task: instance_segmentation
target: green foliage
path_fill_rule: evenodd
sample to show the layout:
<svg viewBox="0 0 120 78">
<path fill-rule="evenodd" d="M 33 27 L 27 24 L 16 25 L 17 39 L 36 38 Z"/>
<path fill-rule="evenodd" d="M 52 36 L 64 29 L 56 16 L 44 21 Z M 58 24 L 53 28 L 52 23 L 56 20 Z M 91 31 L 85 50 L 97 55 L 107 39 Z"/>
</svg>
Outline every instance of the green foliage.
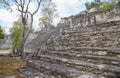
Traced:
<svg viewBox="0 0 120 78">
<path fill-rule="evenodd" d="M 19 50 L 23 36 L 22 22 L 22 20 L 20 19 L 18 20 L 13 22 L 13 26 L 10 31 L 11 32 L 12 44 L 13 53 L 17 53 Z M 25 28 L 25 30 L 28 30 L 29 26 L 28 28 L 28 22 Z M 31 29 L 30 32 L 33 32 L 34 30 L 35 29 Z"/>
<path fill-rule="evenodd" d="M 39 25 L 41 25 L 43 21 L 45 21 L 51 23 L 53 22 L 54 17 L 57 17 L 58 16 L 56 8 L 56 5 L 51 1 L 53 0 L 45 0 L 43 6 L 42 11 L 41 9 L 41 14 L 42 14 L 40 19 L 38 20 L 40 21 Z"/>
<path fill-rule="evenodd" d="M 0 0 L 0 4 L 5 7 L 9 6 L 9 0 Z"/>
<path fill-rule="evenodd" d="M 85 4 L 87 10 L 90 10 L 92 8 L 100 6 L 103 11 L 108 11 L 111 8 L 115 6 L 115 3 L 116 1 L 112 1 L 112 0 L 105 1 L 103 0 L 103 2 L 101 0 L 95 0 L 91 2 L 87 2 Z M 117 1 L 118 1 L 118 0 Z"/>
<path fill-rule="evenodd" d="M 107 11 L 111 8 L 115 6 L 115 3 L 113 2 L 104 2 L 102 6 L 103 6 L 102 9 L 103 11 Z"/>
<path fill-rule="evenodd" d="M 22 38 L 22 28 L 20 27 L 21 23 L 20 21 L 15 21 L 14 23 L 13 21 L 13 26 L 10 31 L 11 32 L 12 44 L 13 53 L 14 53 L 18 52 L 18 50 L 20 46 Z"/>
<path fill-rule="evenodd" d="M 4 39 L 5 35 L 4 34 L 0 34 L 0 39 Z"/>
<path fill-rule="evenodd" d="M 5 34 L 4 33 L 2 28 L 1 27 L 0 25 L 0 39 L 4 39 Z"/>
<path fill-rule="evenodd" d="M 87 10 L 90 10 L 92 8 L 102 5 L 102 4 L 101 0 L 95 0 L 91 2 L 86 2 L 85 5 Z"/>
<path fill-rule="evenodd" d="M 120 1 L 120 0 L 110 0 L 108 1 L 115 2 L 116 2 L 116 3 Z"/>
<path fill-rule="evenodd" d="M 12 45 L 13 51 L 15 54 L 18 50 L 20 46 L 20 43 L 22 39 L 22 30 L 21 29 L 17 27 L 13 27 L 11 30 L 12 34 L 11 36 L 12 40 Z"/>
</svg>

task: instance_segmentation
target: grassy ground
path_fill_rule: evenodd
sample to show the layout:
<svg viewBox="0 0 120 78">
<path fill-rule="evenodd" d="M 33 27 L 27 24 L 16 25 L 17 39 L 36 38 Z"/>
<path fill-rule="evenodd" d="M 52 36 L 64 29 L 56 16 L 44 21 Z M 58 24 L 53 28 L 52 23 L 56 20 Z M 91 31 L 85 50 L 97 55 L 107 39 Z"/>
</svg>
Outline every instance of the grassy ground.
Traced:
<svg viewBox="0 0 120 78">
<path fill-rule="evenodd" d="M 20 60 L 15 58 L 5 57 L 0 57 L 0 76 L 15 76 L 15 78 L 26 78 L 24 76 L 20 75 L 20 73 L 15 70 L 17 69 L 25 64 L 24 62 Z"/>
</svg>

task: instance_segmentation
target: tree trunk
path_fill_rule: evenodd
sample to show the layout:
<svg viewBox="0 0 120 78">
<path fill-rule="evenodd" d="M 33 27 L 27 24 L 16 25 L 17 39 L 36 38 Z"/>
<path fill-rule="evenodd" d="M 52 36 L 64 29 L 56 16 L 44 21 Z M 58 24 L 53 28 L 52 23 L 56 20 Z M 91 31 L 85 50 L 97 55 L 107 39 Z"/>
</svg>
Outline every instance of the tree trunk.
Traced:
<svg viewBox="0 0 120 78">
<path fill-rule="evenodd" d="M 21 42 L 21 45 L 20 45 L 20 50 L 19 50 L 20 55 L 22 58 L 26 41 L 29 35 L 30 31 L 32 29 L 32 25 L 33 25 L 33 15 L 31 15 L 31 23 L 30 23 L 30 26 L 26 32 L 25 31 L 23 31 L 23 37 Z M 24 25 L 25 26 L 25 24 Z M 25 30 L 25 29 L 24 30 Z"/>
<path fill-rule="evenodd" d="M 20 48 L 19 51 L 19 55 L 22 56 L 23 56 L 24 48 L 24 37 L 21 42 Z"/>
<path fill-rule="evenodd" d="M 27 5 L 25 4 L 25 0 L 19 0 L 21 1 L 14 0 L 19 12 L 21 13 L 22 22 L 23 26 L 23 34 L 20 47 L 19 52 L 22 57 L 23 55 L 25 44 L 26 41 L 32 28 L 33 22 L 33 17 L 38 11 L 40 7 L 40 5 L 43 0 L 36 0 L 38 4 L 36 10 L 32 13 L 28 11 L 28 9 L 29 5 L 32 0 L 28 0 L 28 1 Z M 27 15 L 29 14 L 31 18 L 30 23 L 30 27 L 29 27 L 27 31 L 25 27 L 28 19 L 28 16 Z M 25 7 L 25 5 L 27 6 Z"/>
<path fill-rule="evenodd" d="M 20 47 L 19 51 L 21 57 L 22 56 L 24 51 L 25 39 L 25 30 L 26 24 L 25 17 L 22 17 L 23 28 L 22 26 L 23 30 L 22 28 L 22 38 Z"/>
</svg>

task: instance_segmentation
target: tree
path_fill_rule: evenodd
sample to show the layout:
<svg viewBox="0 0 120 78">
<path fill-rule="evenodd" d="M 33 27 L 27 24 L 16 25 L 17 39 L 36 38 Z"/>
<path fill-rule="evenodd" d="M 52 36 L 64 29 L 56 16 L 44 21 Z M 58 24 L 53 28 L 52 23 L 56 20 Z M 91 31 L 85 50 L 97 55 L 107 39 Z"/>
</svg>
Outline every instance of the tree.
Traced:
<svg viewBox="0 0 120 78">
<path fill-rule="evenodd" d="M 22 21 L 23 20 L 19 19 L 18 20 L 13 22 L 13 27 L 10 29 L 12 42 L 12 49 L 13 53 L 17 53 L 19 50 L 22 38 Z"/>
<path fill-rule="evenodd" d="M 115 6 L 115 2 L 104 2 L 102 5 L 102 9 L 103 11 L 107 11 L 111 8 Z"/>
<path fill-rule="evenodd" d="M 19 52 L 22 57 L 22 52 L 23 54 L 24 50 L 25 43 L 31 30 L 33 25 L 33 21 L 34 19 L 33 18 L 35 14 L 39 11 L 40 7 L 40 5 L 44 3 L 44 0 L 8 0 L 10 1 L 12 1 L 8 3 L 10 4 L 12 2 L 13 3 L 17 6 L 17 10 L 20 12 L 20 16 L 22 21 L 22 27 L 21 25 L 22 31 L 22 40 L 21 40 Z M 34 1 L 35 4 L 36 2 L 36 8 L 34 12 L 30 12 L 29 9 L 30 3 L 32 3 Z M 25 30 L 25 29 L 27 25 L 26 26 L 28 19 L 29 21 L 29 26 L 27 30 Z"/>
<path fill-rule="evenodd" d="M 1 4 L 5 7 L 9 5 L 8 1 L 10 0 L 0 0 L 0 4 Z"/>
<path fill-rule="evenodd" d="M 17 7 L 17 10 L 21 13 L 22 25 L 22 38 L 20 47 L 19 51 L 21 56 L 24 51 L 24 49 L 25 43 L 27 39 L 31 29 L 32 29 L 33 23 L 33 18 L 34 16 L 38 11 L 40 7 L 42 0 L 34 0 L 36 3 L 37 7 L 35 11 L 33 12 L 31 12 L 27 9 L 29 9 L 30 2 L 34 1 L 32 0 L 28 0 L 27 2 L 24 0 L 14 0 L 15 3 Z M 27 31 L 25 31 L 26 26 L 28 19 L 28 17 L 30 17 L 29 21 L 30 21 L 29 27 Z M 26 8 L 25 6 L 26 4 Z"/>
<path fill-rule="evenodd" d="M 4 39 L 4 35 L 5 36 L 2 28 L 1 27 L 0 25 L 0 39 Z"/>
<path fill-rule="evenodd" d="M 47 2 L 46 0 L 44 5 L 43 3 L 43 9 L 42 7 L 41 14 L 42 14 L 39 20 L 40 21 L 39 25 L 41 26 L 41 23 L 42 25 L 44 21 L 48 22 L 49 23 L 53 23 L 53 19 L 58 16 L 55 3 L 52 2 L 52 0 L 48 0 Z"/>
<path fill-rule="evenodd" d="M 22 38 L 22 30 L 18 25 L 17 27 L 18 23 L 16 26 L 14 21 L 14 24 L 15 26 L 12 27 L 10 31 L 11 32 L 12 44 L 12 49 L 13 53 L 17 53 L 19 51 L 20 45 Z"/>
<path fill-rule="evenodd" d="M 106 1 L 107 0 L 103 0 L 103 2 L 100 0 L 95 0 L 91 2 L 86 2 L 85 5 L 87 10 L 90 10 L 91 8 L 98 7 L 98 6 L 101 7 L 102 11 L 107 11 L 111 8 L 115 6 L 115 2 L 119 0 L 114 1 L 110 0 Z"/>
<path fill-rule="evenodd" d="M 116 3 L 120 1 L 120 0 L 109 0 L 107 1 L 115 2 L 116 2 Z"/>
<path fill-rule="evenodd" d="M 12 47 L 13 53 L 18 53 L 22 39 L 22 34 L 23 34 L 22 30 L 23 32 L 22 27 L 22 21 L 23 20 L 19 19 L 18 20 L 13 22 L 13 26 L 10 31 L 11 33 L 12 43 Z M 28 21 L 26 25 L 25 31 L 27 31 L 29 27 L 28 28 L 29 24 Z M 34 30 L 32 28 L 30 32 L 33 32 Z"/>
<path fill-rule="evenodd" d="M 102 5 L 102 4 L 101 0 L 95 0 L 91 2 L 86 2 L 85 5 L 86 9 L 89 10 L 92 8 Z"/>
</svg>

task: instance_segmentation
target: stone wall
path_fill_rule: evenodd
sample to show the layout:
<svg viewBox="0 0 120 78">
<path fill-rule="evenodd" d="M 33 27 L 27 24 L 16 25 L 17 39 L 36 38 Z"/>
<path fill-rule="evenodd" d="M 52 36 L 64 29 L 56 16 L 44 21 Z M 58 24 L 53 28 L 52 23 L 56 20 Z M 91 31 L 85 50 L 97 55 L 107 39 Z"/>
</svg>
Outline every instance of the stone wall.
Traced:
<svg viewBox="0 0 120 78">
<path fill-rule="evenodd" d="M 110 9 L 110 10 L 105 12 L 103 11 L 91 11 L 93 12 L 89 11 L 83 11 L 76 15 L 73 15 L 69 17 L 62 18 L 62 20 L 60 21 L 64 22 L 66 21 L 64 20 L 72 22 L 72 26 L 84 25 L 88 25 L 93 24 L 91 25 L 96 24 L 103 23 L 112 21 L 116 21 L 120 20 L 120 5 L 119 7 L 120 3 L 118 3 L 118 5 L 117 3 L 115 7 Z"/>
<path fill-rule="evenodd" d="M 64 27 L 62 31 L 56 35 L 50 35 L 49 38 L 51 38 L 47 40 L 45 44 L 41 49 L 41 50 L 36 53 L 34 59 L 27 61 L 27 63 L 26 67 L 38 70 L 38 74 L 40 72 L 45 74 L 46 75 L 52 75 L 56 77 L 54 78 L 120 78 L 120 21 L 115 21 L 113 22 L 106 22 L 106 23 L 90 25 L 78 26 L 67 28 Z M 28 72 L 27 69 L 28 68 L 22 68 L 23 71 L 21 71 L 24 75 Z M 33 70 L 29 70 L 29 76 L 31 76 L 32 72 L 35 72 Z M 67 24 L 59 24 L 59 28 L 60 27 Z M 57 31 L 59 30 L 54 29 Z M 34 75 L 37 73 L 33 74 Z"/>
<path fill-rule="evenodd" d="M 10 35 L 7 35 L 7 37 L 6 35 L 4 39 L 0 39 L 0 49 L 10 49 L 11 45 L 11 42 Z"/>
<path fill-rule="evenodd" d="M 57 26 L 57 27 L 52 26 L 51 28 L 51 24 L 46 24 L 49 25 L 44 27 L 46 28 L 41 28 L 43 29 L 37 32 L 37 33 L 33 35 L 35 37 L 33 39 L 29 39 L 31 36 L 31 34 L 28 39 L 28 40 L 27 44 L 26 42 L 25 51 L 27 52 L 31 52 L 39 50 L 40 48 L 44 48 L 44 45 L 47 43 L 48 39 L 57 35 L 61 32 L 63 32 L 61 31 L 65 28 L 68 28 L 69 26 L 69 22 L 63 22 L 65 23 L 60 22 Z"/>
<path fill-rule="evenodd" d="M 112 22 L 109 22 L 101 24 L 92 25 L 82 26 L 84 27 L 78 26 L 79 27 L 70 28 L 63 30 L 63 32 L 59 35 L 55 37 L 50 39 L 48 42 L 46 47 L 49 49 L 63 49 L 71 47 L 92 47 L 107 48 L 120 48 L 120 34 L 119 36 L 120 32 L 120 21 L 116 21 Z"/>
</svg>

